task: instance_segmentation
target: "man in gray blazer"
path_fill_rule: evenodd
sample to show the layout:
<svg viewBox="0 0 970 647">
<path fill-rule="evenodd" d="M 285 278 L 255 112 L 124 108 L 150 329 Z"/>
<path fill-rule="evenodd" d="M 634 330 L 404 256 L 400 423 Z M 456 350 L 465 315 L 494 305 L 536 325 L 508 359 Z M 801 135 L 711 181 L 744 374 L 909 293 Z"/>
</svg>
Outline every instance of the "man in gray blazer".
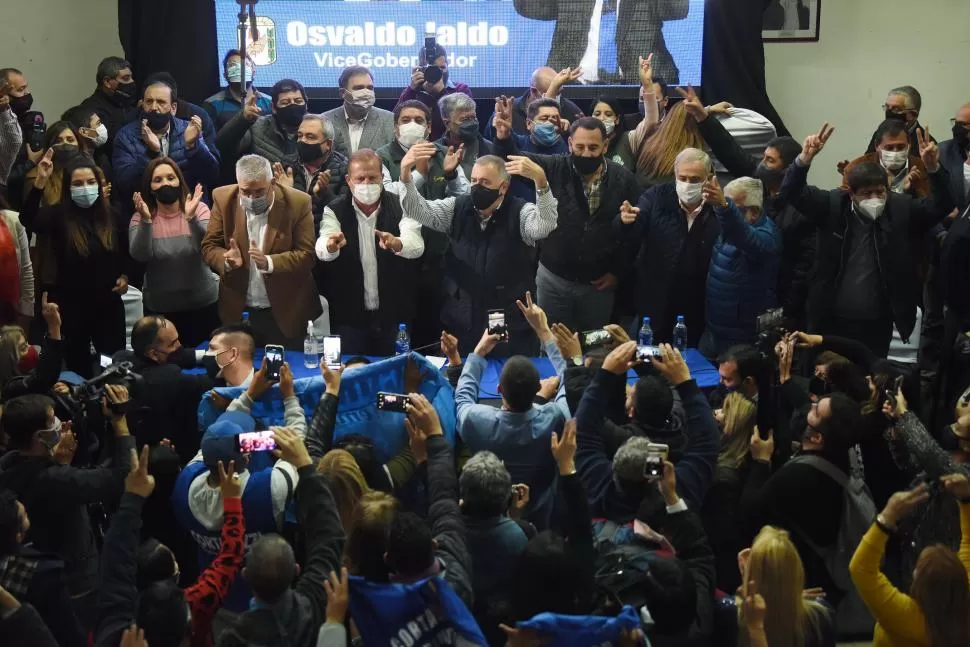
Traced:
<svg viewBox="0 0 970 647">
<path fill-rule="evenodd" d="M 373 76 L 367 67 L 360 66 L 351 66 L 344 69 L 339 78 L 339 94 L 344 104 L 323 114 L 333 126 L 335 132 L 334 149 L 348 157 L 360 149 L 379 149 L 394 140 L 394 120 L 391 112 L 374 107 L 375 97 Z"/>
</svg>

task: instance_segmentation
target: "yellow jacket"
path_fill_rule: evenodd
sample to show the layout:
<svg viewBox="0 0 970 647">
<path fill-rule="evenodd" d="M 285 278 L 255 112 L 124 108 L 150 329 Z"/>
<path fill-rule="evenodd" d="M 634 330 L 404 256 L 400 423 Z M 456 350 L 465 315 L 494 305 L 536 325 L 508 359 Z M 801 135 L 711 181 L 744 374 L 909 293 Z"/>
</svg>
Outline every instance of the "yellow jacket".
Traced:
<svg viewBox="0 0 970 647">
<path fill-rule="evenodd" d="M 925 618 L 918 604 L 908 595 L 895 588 L 880 570 L 888 537 L 877 525 L 873 524 L 861 541 L 850 564 L 851 577 L 861 597 L 877 621 L 873 641 L 873 647 L 931 647 L 925 628 Z M 962 538 L 959 551 L 959 559 L 970 574 L 970 504 L 960 504 Z"/>
</svg>

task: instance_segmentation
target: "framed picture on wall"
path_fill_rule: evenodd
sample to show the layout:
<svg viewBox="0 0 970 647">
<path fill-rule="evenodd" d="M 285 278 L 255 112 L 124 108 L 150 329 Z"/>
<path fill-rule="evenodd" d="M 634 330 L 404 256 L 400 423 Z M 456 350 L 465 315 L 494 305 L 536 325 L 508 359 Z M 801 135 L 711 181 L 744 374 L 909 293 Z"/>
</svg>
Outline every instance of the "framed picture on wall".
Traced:
<svg viewBox="0 0 970 647">
<path fill-rule="evenodd" d="M 820 11 L 821 0 L 770 0 L 763 16 L 763 29 L 762 34 L 764 42 L 786 42 L 819 41 Z"/>
</svg>

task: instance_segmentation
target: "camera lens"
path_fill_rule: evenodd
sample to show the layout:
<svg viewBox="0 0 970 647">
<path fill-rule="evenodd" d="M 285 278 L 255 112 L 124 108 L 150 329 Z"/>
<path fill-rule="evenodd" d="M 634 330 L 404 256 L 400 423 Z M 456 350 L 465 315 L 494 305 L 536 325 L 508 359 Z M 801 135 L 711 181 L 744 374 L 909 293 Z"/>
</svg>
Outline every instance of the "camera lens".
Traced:
<svg viewBox="0 0 970 647">
<path fill-rule="evenodd" d="M 434 84 L 441 80 L 443 76 L 443 71 L 438 66 L 430 65 L 424 69 L 424 77 L 426 82 L 430 84 Z"/>
</svg>

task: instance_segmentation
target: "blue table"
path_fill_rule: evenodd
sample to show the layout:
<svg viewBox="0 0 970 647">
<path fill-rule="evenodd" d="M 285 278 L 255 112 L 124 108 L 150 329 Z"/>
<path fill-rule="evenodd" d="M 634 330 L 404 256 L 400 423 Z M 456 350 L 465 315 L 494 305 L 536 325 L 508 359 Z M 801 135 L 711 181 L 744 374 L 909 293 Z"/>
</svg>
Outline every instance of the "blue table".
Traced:
<svg viewBox="0 0 970 647">
<path fill-rule="evenodd" d="M 685 359 L 692 376 L 701 388 L 710 388 L 718 385 L 719 377 L 716 367 L 709 362 L 695 349 L 687 349 Z M 506 359 L 489 359 L 480 386 L 480 397 L 484 399 L 497 399 L 501 397 L 498 392 L 499 378 Z M 296 379 L 320 376 L 319 368 L 308 368 L 304 365 L 302 352 L 286 351 L 285 357 Z M 548 357 L 531 358 L 542 378 L 552 377 L 556 374 Z M 262 361 L 263 349 L 257 349 L 254 363 L 258 368 Z M 628 374 L 628 382 L 634 382 L 639 378 L 632 369 Z M 370 357 L 371 361 L 381 361 L 381 357 Z M 344 356 L 345 361 L 350 356 Z"/>
</svg>

